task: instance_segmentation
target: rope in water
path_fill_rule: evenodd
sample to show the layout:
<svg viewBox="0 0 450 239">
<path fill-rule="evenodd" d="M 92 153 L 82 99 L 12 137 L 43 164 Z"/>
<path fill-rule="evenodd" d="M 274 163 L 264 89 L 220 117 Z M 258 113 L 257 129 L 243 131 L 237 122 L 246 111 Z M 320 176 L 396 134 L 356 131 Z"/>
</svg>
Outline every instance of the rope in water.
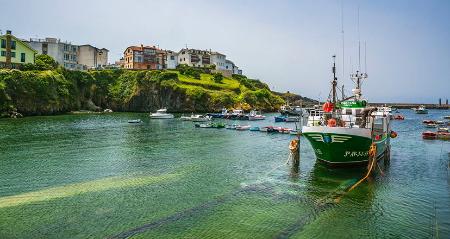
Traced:
<svg viewBox="0 0 450 239">
<path fill-rule="evenodd" d="M 372 171 L 374 164 L 375 166 L 376 158 L 376 144 L 372 143 L 369 150 L 369 157 L 370 165 L 367 174 L 351 187 L 348 191 L 349 192 L 351 191 L 358 186 L 358 185 L 369 177 Z"/>
</svg>

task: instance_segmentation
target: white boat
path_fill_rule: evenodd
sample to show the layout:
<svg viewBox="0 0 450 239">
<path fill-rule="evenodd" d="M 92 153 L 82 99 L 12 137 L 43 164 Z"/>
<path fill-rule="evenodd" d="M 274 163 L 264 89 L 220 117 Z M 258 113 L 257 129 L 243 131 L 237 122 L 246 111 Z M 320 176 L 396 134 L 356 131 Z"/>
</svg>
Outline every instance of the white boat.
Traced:
<svg viewBox="0 0 450 239">
<path fill-rule="evenodd" d="M 135 119 L 133 120 L 128 120 L 128 123 L 137 124 L 142 122 L 142 120 L 140 119 Z"/>
<path fill-rule="evenodd" d="M 426 124 L 426 127 L 429 128 L 436 128 L 437 126 L 438 125 L 434 123 L 433 123 Z"/>
<path fill-rule="evenodd" d="M 264 117 L 266 116 L 262 115 L 256 111 L 254 110 L 253 110 L 249 113 L 248 118 L 248 120 L 254 121 L 255 120 L 263 120 L 266 118 Z"/>
<path fill-rule="evenodd" d="M 186 121 L 191 121 L 191 117 L 190 116 L 186 116 L 182 115 L 180 118 L 181 120 Z"/>
<path fill-rule="evenodd" d="M 426 109 L 424 105 L 419 106 L 416 110 L 415 108 L 415 113 L 418 114 L 428 114 L 428 110 Z"/>
<path fill-rule="evenodd" d="M 240 126 L 236 126 L 235 129 L 241 131 L 248 130 L 252 127 L 249 125 L 242 125 L 244 126 L 238 125 Z"/>
<path fill-rule="evenodd" d="M 196 122 L 205 122 L 210 121 L 212 117 L 208 116 L 200 115 L 191 115 L 191 121 Z"/>
<path fill-rule="evenodd" d="M 237 126 L 238 125 L 235 124 L 231 125 L 226 125 L 226 127 L 224 128 L 228 129 L 235 130 Z"/>
<path fill-rule="evenodd" d="M 169 119 L 174 118 L 174 115 L 169 113 L 167 113 L 167 109 L 163 108 L 164 109 L 160 109 L 155 113 L 150 113 L 150 118 L 157 119 Z"/>
</svg>

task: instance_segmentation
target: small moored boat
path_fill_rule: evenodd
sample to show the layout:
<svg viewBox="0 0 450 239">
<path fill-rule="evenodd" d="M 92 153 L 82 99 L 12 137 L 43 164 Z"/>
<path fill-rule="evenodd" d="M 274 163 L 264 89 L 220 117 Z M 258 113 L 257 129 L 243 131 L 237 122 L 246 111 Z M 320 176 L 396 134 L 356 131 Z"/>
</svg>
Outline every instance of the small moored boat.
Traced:
<svg viewBox="0 0 450 239">
<path fill-rule="evenodd" d="M 264 120 L 265 118 L 265 116 L 264 115 L 260 115 L 262 114 L 257 112 L 257 111 L 254 110 L 250 112 L 248 116 L 248 120 L 254 121 L 255 120 Z"/>
<path fill-rule="evenodd" d="M 135 124 L 142 123 L 142 120 L 140 119 L 135 119 L 131 120 L 128 120 L 128 124 L 129 123 Z"/>
<path fill-rule="evenodd" d="M 228 129 L 235 130 L 237 126 L 238 125 L 234 124 L 232 125 L 226 125 L 225 128 Z"/>
<path fill-rule="evenodd" d="M 169 113 L 167 113 L 167 109 L 163 108 L 164 109 L 160 109 L 155 113 L 150 113 L 150 118 L 155 119 L 170 119 L 174 118 L 174 115 Z"/>
<path fill-rule="evenodd" d="M 439 125 L 443 125 L 446 123 L 443 121 L 439 120 L 435 122 L 437 123 L 435 124 Z"/>
<path fill-rule="evenodd" d="M 261 133 L 262 132 L 266 132 L 270 133 L 275 132 L 279 132 L 272 126 L 265 126 L 267 127 L 260 128 Z"/>
<path fill-rule="evenodd" d="M 435 132 L 427 131 L 422 133 L 422 138 L 425 139 L 436 139 L 437 137 L 437 133 Z"/>
<path fill-rule="evenodd" d="M 212 117 L 211 116 L 197 115 L 191 115 L 191 121 L 196 122 L 205 122 L 210 121 Z"/>
<path fill-rule="evenodd" d="M 285 122 L 285 121 L 287 117 L 288 116 L 281 115 L 279 116 L 275 116 L 274 118 L 276 123 L 277 122 Z"/>
<path fill-rule="evenodd" d="M 403 120 L 406 118 L 402 115 L 395 115 L 393 118 L 396 120 Z"/>
<path fill-rule="evenodd" d="M 427 126 L 425 127 L 430 128 L 435 128 L 438 126 L 434 123 L 430 123 L 425 125 Z"/>
<path fill-rule="evenodd" d="M 426 109 L 424 105 L 419 106 L 416 110 L 415 108 L 415 113 L 418 114 L 428 114 L 428 110 Z"/>
<path fill-rule="evenodd" d="M 242 125 L 244 126 L 239 125 L 238 127 L 237 125 L 235 129 L 241 131 L 248 130 L 252 127 L 249 125 Z"/>
</svg>

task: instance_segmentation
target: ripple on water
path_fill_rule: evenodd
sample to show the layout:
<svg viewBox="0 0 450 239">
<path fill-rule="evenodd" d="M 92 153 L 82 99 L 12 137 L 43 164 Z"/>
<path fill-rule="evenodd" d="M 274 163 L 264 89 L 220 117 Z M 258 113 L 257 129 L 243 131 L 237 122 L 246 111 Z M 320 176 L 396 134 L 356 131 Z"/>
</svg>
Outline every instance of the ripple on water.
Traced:
<svg viewBox="0 0 450 239">
<path fill-rule="evenodd" d="M 327 169 L 315 162 L 314 153 L 307 141 L 302 138 L 300 171 L 294 174 L 286 163 L 291 135 L 194 128 L 191 122 L 149 120 L 145 114 L 77 115 L 48 117 L 31 117 L 16 121 L 0 120 L 0 163 L 0 216 L 0 230 L 4 235 L 25 238 L 32 232 L 37 237 L 70 237 L 74 235 L 99 238 L 132 234 L 137 238 L 380 238 L 426 238 L 432 235 L 435 221 L 439 226 L 439 235 L 443 238 L 450 238 L 450 197 L 448 169 L 448 157 L 450 142 L 424 141 L 420 138 L 423 117 L 438 117 L 449 112 L 430 111 L 430 116 L 414 115 L 405 110 L 406 121 L 394 121 L 394 129 L 399 132 L 398 138 L 392 140 L 392 157 L 384 176 L 379 174 L 373 180 L 364 183 L 350 193 L 344 191 L 364 174 L 360 171 Z M 161 175 L 183 175 L 172 180 L 135 179 L 139 177 L 157 178 Z M 126 121 L 138 118 L 144 119 L 141 125 L 131 125 Z M 261 126 L 275 123 L 267 121 L 253 123 Z"/>
</svg>

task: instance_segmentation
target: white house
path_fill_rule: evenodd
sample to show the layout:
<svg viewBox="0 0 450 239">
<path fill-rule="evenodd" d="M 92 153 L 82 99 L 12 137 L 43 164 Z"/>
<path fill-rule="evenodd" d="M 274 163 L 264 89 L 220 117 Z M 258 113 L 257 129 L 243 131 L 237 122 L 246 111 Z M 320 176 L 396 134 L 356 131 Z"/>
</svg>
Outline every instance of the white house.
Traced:
<svg viewBox="0 0 450 239">
<path fill-rule="evenodd" d="M 214 69 L 219 70 L 226 70 L 226 55 L 222 54 L 218 52 L 211 52 L 211 64 L 215 65 L 217 67 Z"/>
<path fill-rule="evenodd" d="M 202 50 L 194 49 L 182 48 L 178 53 L 178 64 L 185 64 L 189 66 L 196 67 L 206 67 L 210 65 L 211 63 L 210 52 L 206 50 Z"/>
<path fill-rule="evenodd" d="M 176 68 L 178 64 L 178 53 L 168 50 L 167 49 L 165 56 L 165 68 L 168 69 L 176 69 Z"/>
</svg>

